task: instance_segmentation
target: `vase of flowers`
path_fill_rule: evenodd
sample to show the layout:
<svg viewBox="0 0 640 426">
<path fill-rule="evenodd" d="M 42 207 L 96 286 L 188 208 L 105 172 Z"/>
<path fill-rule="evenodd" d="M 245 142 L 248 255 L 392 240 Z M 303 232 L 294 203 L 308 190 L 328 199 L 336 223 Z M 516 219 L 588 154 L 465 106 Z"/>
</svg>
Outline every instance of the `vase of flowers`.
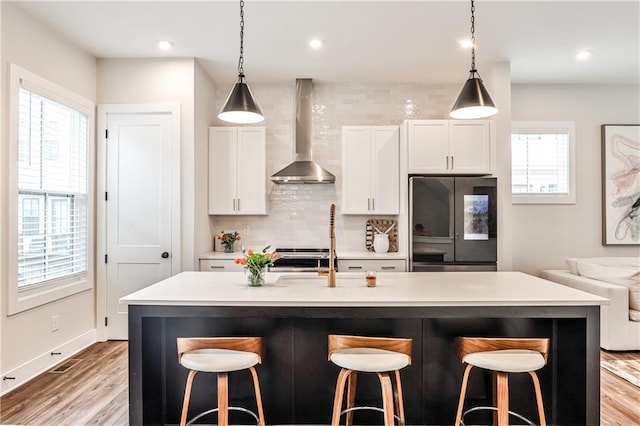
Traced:
<svg viewBox="0 0 640 426">
<path fill-rule="evenodd" d="M 232 232 L 226 232 L 223 230 L 220 235 L 217 236 L 217 239 L 221 241 L 225 253 L 230 253 L 234 252 L 234 245 L 235 241 L 240 241 L 241 237 L 237 231 Z"/>
<path fill-rule="evenodd" d="M 267 266 L 272 266 L 275 260 L 279 259 L 279 254 L 274 252 L 268 252 L 270 246 L 266 246 L 261 252 L 255 252 L 252 250 L 248 250 L 242 249 L 243 257 L 235 259 L 235 263 L 243 265 L 247 274 L 248 285 L 252 287 L 256 287 L 264 285 L 265 281 L 265 273 Z"/>
</svg>

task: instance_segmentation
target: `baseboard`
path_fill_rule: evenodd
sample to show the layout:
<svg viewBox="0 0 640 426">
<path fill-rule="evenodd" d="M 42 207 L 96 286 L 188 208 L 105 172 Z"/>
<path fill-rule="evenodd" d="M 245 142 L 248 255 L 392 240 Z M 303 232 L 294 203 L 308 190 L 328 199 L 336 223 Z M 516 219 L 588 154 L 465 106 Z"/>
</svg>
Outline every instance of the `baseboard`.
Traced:
<svg viewBox="0 0 640 426">
<path fill-rule="evenodd" d="M 49 351 L 28 361 L 16 368 L 2 373 L 3 380 L 0 384 L 0 396 L 16 388 L 68 358 L 97 341 L 97 333 L 95 328 L 57 347 L 53 348 Z M 52 355 L 52 353 L 60 353 L 60 355 Z"/>
</svg>

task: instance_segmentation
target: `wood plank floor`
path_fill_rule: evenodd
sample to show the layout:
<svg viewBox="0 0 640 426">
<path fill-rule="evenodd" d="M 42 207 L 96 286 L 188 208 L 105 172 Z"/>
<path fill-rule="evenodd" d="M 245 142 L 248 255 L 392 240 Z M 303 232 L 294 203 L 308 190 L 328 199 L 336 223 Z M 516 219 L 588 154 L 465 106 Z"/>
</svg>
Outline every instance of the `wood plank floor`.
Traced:
<svg viewBox="0 0 640 426">
<path fill-rule="evenodd" d="M 77 354 L 72 358 L 83 360 L 63 374 L 44 373 L 0 399 L 0 425 L 22 425 L 47 426 L 69 425 L 73 426 L 88 425 L 128 425 L 128 401 L 127 342 L 99 342 Z M 606 370 L 601 368 L 601 426 L 625 426 L 640 425 L 640 389 Z M 601 351 L 602 360 L 633 359 L 640 360 L 640 351 L 632 352 L 613 352 Z"/>
</svg>

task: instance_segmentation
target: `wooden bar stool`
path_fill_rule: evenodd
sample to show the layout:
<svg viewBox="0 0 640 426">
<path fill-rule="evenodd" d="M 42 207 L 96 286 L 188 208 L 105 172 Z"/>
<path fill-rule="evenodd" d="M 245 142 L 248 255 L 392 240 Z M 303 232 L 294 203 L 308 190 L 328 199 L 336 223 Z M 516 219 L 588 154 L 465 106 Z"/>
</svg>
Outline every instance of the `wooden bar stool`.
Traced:
<svg viewBox="0 0 640 426">
<path fill-rule="evenodd" d="M 405 421 L 400 374 L 399 370 L 411 364 L 412 339 L 371 337 L 340 335 L 328 335 L 328 357 L 330 361 L 342 368 L 338 376 L 335 393 L 332 420 L 332 426 L 339 426 L 341 414 L 346 414 L 346 425 L 351 426 L 353 419 L 353 411 L 363 409 L 373 409 L 384 413 L 384 426 L 393 426 L 396 417 L 402 425 Z M 376 373 L 380 381 L 382 392 L 383 408 L 371 407 L 354 407 L 357 376 L 357 372 L 369 372 Z M 346 409 L 341 411 L 345 385 L 348 379 L 348 385 Z M 397 415 L 394 414 L 394 395 L 397 408 Z M 391 372 L 395 373 L 395 384 L 391 379 Z"/>
<path fill-rule="evenodd" d="M 509 411 L 509 400 L 508 373 L 529 373 L 534 385 L 540 425 L 546 426 L 544 410 L 540 386 L 536 371 L 546 365 L 549 351 L 549 338 L 483 338 L 457 337 L 454 341 L 454 351 L 463 363 L 467 364 L 463 378 L 455 425 L 460 426 L 465 415 L 470 412 L 482 409 L 494 410 L 494 421 L 499 426 L 508 426 L 510 414 L 533 425 L 533 423 L 516 413 Z M 493 400 L 495 407 L 474 407 L 462 413 L 469 374 L 473 367 L 479 367 L 493 372 Z"/>
<path fill-rule="evenodd" d="M 218 407 L 195 416 L 189 423 L 190 424 L 208 413 L 218 412 L 218 425 L 227 426 L 229 421 L 228 416 L 229 410 L 241 411 L 251 415 L 256 419 L 258 425 L 265 426 L 258 376 L 254 366 L 262 361 L 263 349 L 262 337 L 216 337 L 214 338 L 177 338 L 178 362 L 190 371 L 187 379 L 180 426 L 185 426 L 187 422 L 187 415 L 193 380 L 197 372 L 217 373 L 218 393 Z M 258 417 L 252 411 L 239 407 L 230 407 L 228 400 L 228 372 L 249 369 L 252 375 L 258 412 Z"/>
</svg>

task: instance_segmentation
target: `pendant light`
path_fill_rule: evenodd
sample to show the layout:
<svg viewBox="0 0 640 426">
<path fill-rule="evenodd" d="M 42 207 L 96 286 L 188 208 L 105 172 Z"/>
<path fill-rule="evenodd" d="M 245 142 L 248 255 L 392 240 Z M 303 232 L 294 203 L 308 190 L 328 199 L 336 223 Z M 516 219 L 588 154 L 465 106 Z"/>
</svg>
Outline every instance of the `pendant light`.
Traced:
<svg viewBox="0 0 640 426">
<path fill-rule="evenodd" d="M 262 122 L 264 117 L 257 103 L 254 99 L 250 89 L 245 80 L 243 65 L 244 63 L 243 50 L 244 28 L 244 0 L 240 0 L 240 54 L 238 64 L 238 80 L 233 87 L 223 106 L 218 115 L 219 119 L 230 123 L 247 124 Z"/>
<path fill-rule="evenodd" d="M 498 110 L 495 106 L 488 92 L 484 86 L 483 82 L 475 66 L 475 19 L 474 15 L 475 9 L 474 0 L 471 0 L 471 41 L 472 57 L 470 74 L 468 79 L 461 90 L 455 103 L 449 115 L 451 118 L 460 119 L 476 119 L 488 117 L 496 114 Z"/>
</svg>

